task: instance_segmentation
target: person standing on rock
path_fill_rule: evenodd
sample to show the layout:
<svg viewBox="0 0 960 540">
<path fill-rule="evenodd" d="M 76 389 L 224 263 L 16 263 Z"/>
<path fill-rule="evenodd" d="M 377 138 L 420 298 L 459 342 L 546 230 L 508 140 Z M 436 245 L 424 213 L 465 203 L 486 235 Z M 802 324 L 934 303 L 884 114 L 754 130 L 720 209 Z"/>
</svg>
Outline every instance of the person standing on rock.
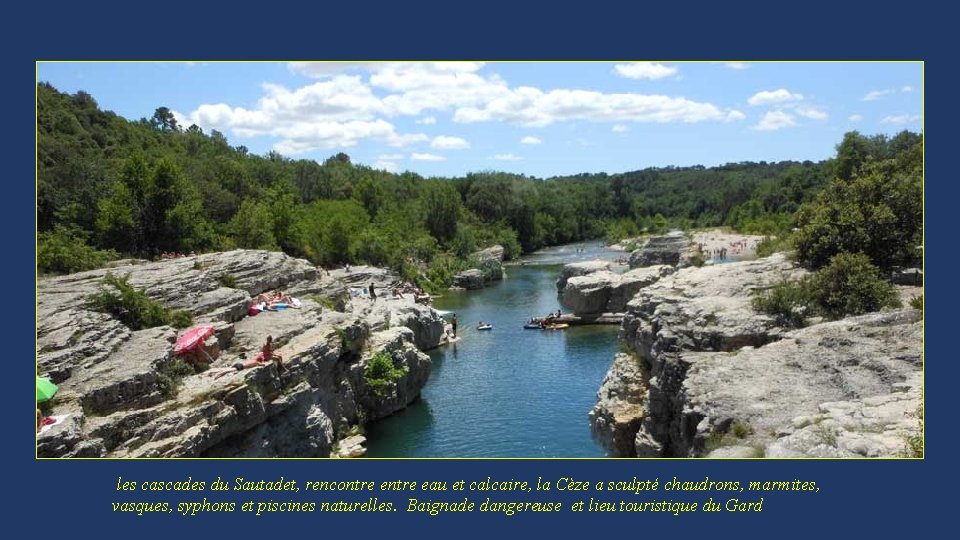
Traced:
<svg viewBox="0 0 960 540">
<path fill-rule="evenodd" d="M 369 295 L 373 302 L 376 302 L 377 297 L 376 296 L 374 283 L 373 285 L 372 281 L 369 287 Z"/>
<path fill-rule="evenodd" d="M 453 314 L 451 322 L 453 337 L 456 338 L 457 332 L 457 324 L 458 326 L 457 318 L 455 314 Z"/>
</svg>

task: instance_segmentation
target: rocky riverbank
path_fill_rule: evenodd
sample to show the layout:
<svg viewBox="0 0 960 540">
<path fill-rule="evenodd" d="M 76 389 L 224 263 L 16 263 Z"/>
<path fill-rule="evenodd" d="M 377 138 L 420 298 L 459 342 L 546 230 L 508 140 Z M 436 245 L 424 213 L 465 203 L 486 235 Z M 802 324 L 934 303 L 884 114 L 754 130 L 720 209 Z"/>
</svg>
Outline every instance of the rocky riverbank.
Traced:
<svg viewBox="0 0 960 540">
<path fill-rule="evenodd" d="M 483 288 L 489 282 L 502 280 L 504 276 L 503 268 L 504 248 L 498 244 L 471 254 L 470 259 L 475 266 L 463 271 L 454 276 L 453 287 L 461 289 L 472 290 Z"/>
<path fill-rule="evenodd" d="M 396 412 L 415 400 L 430 374 L 431 362 L 421 351 L 438 346 L 445 338 L 443 320 L 430 308 L 415 304 L 412 299 L 380 299 L 376 302 L 349 295 L 351 285 L 385 286 L 397 278 L 385 270 L 363 267 L 327 273 L 304 261 L 274 252 L 241 250 L 136 264 L 39 280 L 38 288 L 38 342 L 40 370 L 61 387 L 48 413 L 67 419 L 38 435 L 39 457 L 295 457 L 363 454 L 355 435 L 363 424 Z M 111 316 L 86 309 L 85 298 L 97 290 L 106 271 L 129 276 L 130 283 L 167 307 L 191 311 L 196 324 L 211 323 L 217 329 L 206 345 L 215 358 L 208 371 L 184 370 L 172 351 L 178 332 L 167 326 L 132 331 Z M 385 391 L 374 392 L 363 376 L 368 361 L 382 351 L 406 372 Z M 246 307 L 251 297 L 276 288 L 301 299 L 303 307 L 248 317 Z M 270 334 L 284 357 L 285 370 L 280 374 L 273 363 L 235 372 L 224 369 L 255 354 Z M 342 448 L 337 441 L 351 437 Z M 211 376 L 226 371 L 221 379 Z"/>
<path fill-rule="evenodd" d="M 820 323 L 798 330 L 779 328 L 769 316 L 755 312 L 750 304 L 753 291 L 803 274 L 780 254 L 763 259 L 710 266 L 684 268 L 642 287 L 627 304 L 620 335 L 626 352 L 616 358 L 598 394 L 598 402 L 589 415 L 594 434 L 614 457 L 890 457 L 904 454 L 907 438 L 919 432 L 918 412 L 921 405 L 922 355 L 922 322 L 919 310 L 903 309 Z"/>
</svg>

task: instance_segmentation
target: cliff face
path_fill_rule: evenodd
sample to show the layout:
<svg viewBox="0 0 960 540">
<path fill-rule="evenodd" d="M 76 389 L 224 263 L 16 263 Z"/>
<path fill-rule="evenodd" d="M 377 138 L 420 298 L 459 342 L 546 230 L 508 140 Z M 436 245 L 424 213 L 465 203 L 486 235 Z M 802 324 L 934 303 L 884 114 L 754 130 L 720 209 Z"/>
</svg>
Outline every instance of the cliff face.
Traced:
<svg viewBox="0 0 960 540">
<path fill-rule="evenodd" d="M 623 358 L 618 357 L 603 384 L 591 418 L 593 428 L 612 455 L 650 457 L 756 457 L 771 456 L 814 457 L 895 456 L 904 450 L 906 437 L 917 433 L 922 365 L 920 312 L 910 309 L 864 315 L 790 331 L 776 326 L 770 317 L 754 312 L 750 304 L 752 291 L 801 272 L 779 255 L 762 260 L 683 269 L 640 290 L 628 305 L 620 333 L 625 347 L 635 355 L 628 370 Z"/>
<path fill-rule="evenodd" d="M 389 415 L 415 400 L 430 374 L 430 359 L 419 351 L 438 346 L 443 336 L 443 321 L 434 311 L 407 300 L 381 298 L 377 303 L 349 297 L 345 275 L 321 273 L 307 262 L 278 253 L 240 250 L 109 269 L 115 274 L 129 274 L 129 282 L 166 306 L 192 311 L 196 324 L 213 323 L 217 333 L 207 341 L 207 349 L 217 358 L 208 371 L 197 373 L 174 360 L 173 348 L 178 332 L 166 326 L 133 332 L 108 315 L 86 310 L 83 299 L 96 290 L 107 269 L 39 280 L 38 365 L 61 386 L 49 413 L 68 418 L 38 436 L 39 457 L 328 456 L 341 437 L 359 424 Z M 362 378 L 365 359 L 379 350 L 408 367 L 407 374 L 382 396 L 372 394 Z M 277 288 L 302 300 L 303 308 L 247 316 L 246 306 L 251 296 Z M 236 371 L 229 366 L 254 356 L 269 334 L 285 359 L 283 374 L 272 364 Z M 379 269 L 364 269 L 349 276 L 384 285 L 393 277 Z M 321 306 L 339 304 L 342 313 Z"/>
</svg>

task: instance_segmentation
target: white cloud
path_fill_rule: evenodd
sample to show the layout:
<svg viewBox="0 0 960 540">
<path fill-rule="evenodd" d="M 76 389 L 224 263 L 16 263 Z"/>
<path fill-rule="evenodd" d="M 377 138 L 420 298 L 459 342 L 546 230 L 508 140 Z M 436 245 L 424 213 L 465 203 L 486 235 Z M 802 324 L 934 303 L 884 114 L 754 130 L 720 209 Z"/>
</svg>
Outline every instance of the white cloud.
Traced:
<svg viewBox="0 0 960 540">
<path fill-rule="evenodd" d="M 313 62 L 288 64 L 291 71 L 314 78 L 303 86 L 291 89 L 275 84 L 262 84 L 263 95 L 254 106 L 241 107 L 225 103 L 206 103 L 187 113 L 174 112 L 178 122 L 185 126 L 196 124 L 206 131 L 217 129 L 237 138 L 273 137 L 275 150 L 293 154 L 354 146 L 364 140 L 372 140 L 396 147 L 432 141 L 425 133 L 399 133 L 390 118 L 399 115 L 420 116 L 423 111 L 452 111 L 454 121 L 463 123 L 495 121 L 533 127 L 568 121 L 606 122 L 625 125 L 631 122 L 653 123 L 723 121 L 732 114 L 711 103 L 664 95 L 629 93 L 612 93 L 564 88 L 544 90 L 528 86 L 510 87 L 499 75 L 482 73 L 483 62 L 444 62 L 424 63 L 402 62 Z M 677 69 L 654 64 L 626 64 L 628 72 L 661 73 Z M 436 116 L 431 115 L 415 120 L 419 125 L 436 123 Z M 434 144 L 463 145 L 440 138 Z"/>
<path fill-rule="evenodd" d="M 824 111 L 815 107 L 811 106 L 802 106 L 796 108 L 796 113 L 801 116 L 811 119 L 816 120 L 825 120 L 828 118 L 828 114 Z"/>
<path fill-rule="evenodd" d="M 430 147 L 432 148 L 445 150 L 466 149 L 470 148 L 469 142 L 462 138 L 449 136 L 436 136 L 431 142 Z"/>
<path fill-rule="evenodd" d="M 885 90 L 874 90 L 867 93 L 862 99 L 862 101 L 874 101 L 880 99 L 880 98 L 893 92 L 892 90 L 887 89 Z"/>
<path fill-rule="evenodd" d="M 518 161 L 524 158 L 509 153 L 507 154 L 498 154 L 494 155 L 491 159 L 502 161 Z"/>
<path fill-rule="evenodd" d="M 446 62 L 418 63 L 401 62 L 390 64 L 371 75 L 370 82 L 372 86 L 393 92 L 382 99 L 390 114 L 416 115 L 427 109 L 446 110 L 455 107 L 478 105 L 509 92 L 508 85 L 497 76 L 484 76 L 477 73 L 485 64 L 476 62 Z"/>
<path fill-rule="evenodd" d="M 383 170 L 389 172 L 399 172 L 399 165 L 395 162 L 384 160 L 379 160 L 373 163 L 372 168 L 377 169 Z"/>
<path fill-rule="evenodd" d="M 445 157 L 437 155 L 426 153 L 413 153 L 410 158 L 415 161 L 442 161 L 446 159 Z"/>
<path fill-rule="evenodd" d="M 753 106 L 777 104 L 799 101 L 803 100 L 803 95 L 798 93 L 793 93 L 784 88 L 771 91 L 761 91 L 755 94 L 748 99 L 748 103 Z"/>
<path fill-rule="evenodd" d="M 546 92 L 530 87 L 518 87 L 499 97 L 491 100 L 478 107 L 461 107 L 455 111 L 454 122 L 467 123 L 490 121 L 502 121 L 524 126 L 539 127 L 562 121 L 583 120 L 598 122 L 609 122 L 626 121 L 663 123 L 676 122 L 690 123 L 711 120 L 723 120 L 724 113 L 714 104 L 692 101 L 685 98 L 627 93 L 621 94 L 606 94 L 594 91 L 559 89 Z"/>
<path fill-rule="evenodd" d="M 739 110 L 732 110 L 727 113 L 727 115 L 724 121 L 729 122 L 744 120 L 747 116 Z"/>
<path fill-rule="evenodd" d="M 920 115 L 912 115 L 904 114 L 902 115 L 895 115 L 887 116 L 880 120 L 880 123 L 887 124 L 903 124 L 920 121 Z"/>
<path fill-rule="evenodd" d="M 422 133 L 414 134 L 401 134 L 391 133 L 386 137 L 386 141 L 389 146 L 396 147 L 405 147 L 412 144 L 429 140 L 429 137 Z"/>
<path fill-rule="evenodd" d="M 744 70 L 750 68 L 751 64 L 743 62 L 728 62 L 724 64 L 727 68 L 735 70 Z"/>
<path fill-rule="evenodd" d="M 401 160 L 405 158 L 405 154 L 382 154 L 377 156 L 377 160 L 390 161 Z"/>
<path fill-rule="evenodd" d="M 864 117 L 862 115 L 858 114 L 853 114 L 848 117 L 849 122 L 858 122 L 862 121 Z"/>
<path fill-rule="evenodd" d="M 913 90 L 912 86 L 906 85 L 908 86 L 904 86 L 901 88 L 901 92 L 906 93 L 912 92 Z"/>
<path fill-rule="evenodd" d="M 520 141 L 521 144 L 534 145 L 538 145 L 542 143 L 542 140 L 536 137 L 532 136 L 524 136 Z"/>
<path fill-rule="evenodd" d="M 612 132 L 619 133 L 624 133 L 630 131 L 630 130 L 629 126 L 622 124 L 616 124 L 611 127 Z"/>
<path fill-rule="evenodd" d="M 619 64 L 615 65 L 614 69 L 617 74 L 623 77 L 633 79 L 644 79 L 655 80 L 674 75 L 679 71 L 674 67 L 664 66 L 663 64 L 651 62 L 634 62 L 629 64 Z"/>
<path fill-rule="evenodd" d="M 389 64 L 386 62 L 368 62 L 346 61 L 344 62 L 292 62 L 288 63 L 288 68 L 291 72 L 313 78 L 323 78 L 328 77 L 352 70 L 374 71 Z"/>
<path fill-rule="evenodd" d="M 782 111 L 768 111 L 757 125 L 752 128 L 761 131 L 775 131 L 783 128 L 796 126 L 797 125 L 793 116 Z"/>
<path fill-rule="evenodd" d="M 428 139 L 424 134 L 398 134 L 390 122 L 378 117 L 385 111 L 380 99 L 357 76 L 337 76 L 293 90 L 274 84 L 263 84 L 264 96 L 259 99 L 255 108 L 232 107 L 223 103 L 201 105 L 189 115 L 182 115 L 187 125 L 194 123 L 205 129 L 229 130 L 238 137 L 270 136 L 280 139 L 273 147 L 276 151 L 287 154 L 297 154 L 317 150 L 350 147 L 365 139 L 380 139 L 393 146 L 403 146 Z"/>
</svg>

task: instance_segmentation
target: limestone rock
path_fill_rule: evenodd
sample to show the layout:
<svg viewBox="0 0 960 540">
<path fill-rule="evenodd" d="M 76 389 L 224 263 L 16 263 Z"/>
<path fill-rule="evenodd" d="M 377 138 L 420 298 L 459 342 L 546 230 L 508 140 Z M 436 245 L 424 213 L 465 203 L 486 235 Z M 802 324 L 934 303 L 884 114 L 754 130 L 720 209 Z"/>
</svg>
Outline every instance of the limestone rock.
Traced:
<svg viewBox="0 0 960 540">
<path fill-rule="evenodd" d="M 483 272 L 478 269 L 470 269 L 463 271 L 454 276 L 453 286 L 469 290 L 480 289 L 484 287 L 484 279 Z"/>
<path fill-rule="evenodd" d="M 785 334 L 782 339 L 757 348 L 748 347 L 732 352 L 682 352 L 666 355 L 661 361 L 662 368 L 652 386 L 647 406 L 658 413 L 647 416 L 641 430 L 663 443 L 669 456 L 702 455 L 717 440 L 723 445 L 761 447 L 768 456 L 838 457 L 843 456 L 893 456 L 903 448 L 904 434 L 917 425 L 906 414 L 919 406 L 919 382 L 916 378 L 921 371 L 921 322 L 915 309 L 894 312 L 877 313 L 820 324 Z M 912 395 L 902 392 L 903 381 L 917 381 Z M 814 415 L 812 421 L 797 420 Z"/>
<path fill-rule="evenodd" d="M 395 412 L 415 399 L 429 376 L 430 360 L 418 350 L 436 346 L 442 337 L 443 321 L 435 311 L 406 299 L 342 301 L 341 312 L 325 309 L 312 296 L 345 299 L 348 288 L 360 283 L 385 288 L 399 278 L 389 271 L 367 267 L 321 273 L 309 262 L 270 252 L 241 250 L 131 265 L 113 270 L 128 275 L 132 285 L 169 307 L 189 309 L 198 321 L 214 323 L 214 334 L 205 344 L 215 360 L 205 373 L 173 360 L 173 346 L 178 332 L 166 326 L 133 332 L 107 314 L 92 312 L 85 307 L 85 298 L 97 290 L 107 269 L 39 280 L 39 366 L 61 386 L 50 406 L 52 415 L 70 414 L 67 420 L 38 435 L 38 455 L 45 457 L 252 457 L 329 456 L 338 439 L 363 421 Z M 357 372 L 374 331 L 379 330 L 373 350 L 383 349 L 410 367 L 409 372 L 386 397 L 374 401 L 364 394 Z M 246 316 L 251 295 L 277 288 L 301 298 L 302 308 Z M 282 373 L 274 362 L 237 371 L 231 366 L 254 357 L 270 334 L 283 357 Z"/>
<path fill-rule="evenodd" d="M 765 259 L 681 270 L 641 289 L 628 304 L 620 332 L 623 343 L 643 360 L 643 371 L 633 375 L 635 384 L 645 383 L 647 389 L 636 405 L 644 411 L 630 451 L 608 443 L 615 455 L 636 455 L 640 457 L 761 457 L 765 456 L 802 457 L 893 456 L 904 452 L 906 440 L 920 429 L 915 414 L 920 405 L 921 341 L 922 322 L 920 311 L 909 309 L 874 313 L 832 322 L 820 322 L 799 330 L 780 329 L 768 316 L 752 311 L 752 294 L 784 278 L 795 279 L 804 274 L 779 254 Z M 607 379 L 625 378 L 618 358 Z M 590 416 L 595 430 L 606 427 L 601 416 Z M 637 424 L 623 423 L 624 429 L 633 429 Z M 619 439 L 630 438 L 627 430 Z"/>
<path fill-rule="evenodd" d="M 633 268 L 657 265 L 671 265 L 676 266 L 681 264 L 681 258 L 691 249 L 691 242 L 682 231 L 673 231 L 665 235 L 651 237 L 642 247 L 631 254 L 628 265 Z"/>
<path fill-rule="evenodd" d="M 589 418 L 594 438 L 614 457 L 636 457 L 634 439 L 644 415 L 643 403 L 647 389 L 644 380 L 643 370 L 639 360 L 630 355 L 621 353 L 616 355 L 612 366 L 605 376 L 598 394 L 598 402 L 590 411 Z"/>
<path fill-rule="evenodd" d="M 567 280 L 563 293 L 563 303 L 579 315 L 586 315 L 600 313 L 619 313 L 625 311 L 626 306 L 639 290 L 652 284 L 674 271 L 674 267 L 663 265 L 636 269 L 621 274 L 603 270 L 594 272 L 587 275 L 572 277 Z"/>
<path fill-rule="evenodd" d="M 563 292 L 569 279 L 573 277 L 582 276 L 602 271 L 609 271 L 611 267 L 610 262 L 606 261 L 594 260 L 596 261 L 586 261 L 566 264 L 561 271 L 560 275 L 556 283 L 558 291 Z"/>
<path fill-rule="evenodd" d="M 475 252 L 471 256 L 477 263 L 477 268 L 481 271 L 486 282 L 501 280 L 503 277 L 503 271 L 502 264 L 504 256 L 504 250 L 503 246 L 495 245 L 488 248 Z"/>
<path fill-rule="evenodd" d="M 430 374 L 432 363 L 429 357 L 416 349 L 413 343 L 413 332 L 405 327 L 396 327 L 371 335 L 370 352 L 364 355 L 360 362 L 351 367 L 350 375 L 355 387 L 360 389 L 358 400 L 365 410 L 370 420 L 382 418 L 404 408 L 417 399 Z M 378 394 L 365 383 L 364 370 L 373 355 L 380 352 L 388 354 L 397 366 L 402 365 L 406 367 L 406 373 L 397 381 L 391 384 L 384 393 Z"/>
<path fill-rule="evenodd" d="M 355 458 L 364 456 L 366 453 L 366 449 L 364 445 L 366 444 L 366 438 L 362 435 L 359 434 L 350 436 L 339 441 L 336 453 L 333 457 L 346 458 Z"/>
</svg>

